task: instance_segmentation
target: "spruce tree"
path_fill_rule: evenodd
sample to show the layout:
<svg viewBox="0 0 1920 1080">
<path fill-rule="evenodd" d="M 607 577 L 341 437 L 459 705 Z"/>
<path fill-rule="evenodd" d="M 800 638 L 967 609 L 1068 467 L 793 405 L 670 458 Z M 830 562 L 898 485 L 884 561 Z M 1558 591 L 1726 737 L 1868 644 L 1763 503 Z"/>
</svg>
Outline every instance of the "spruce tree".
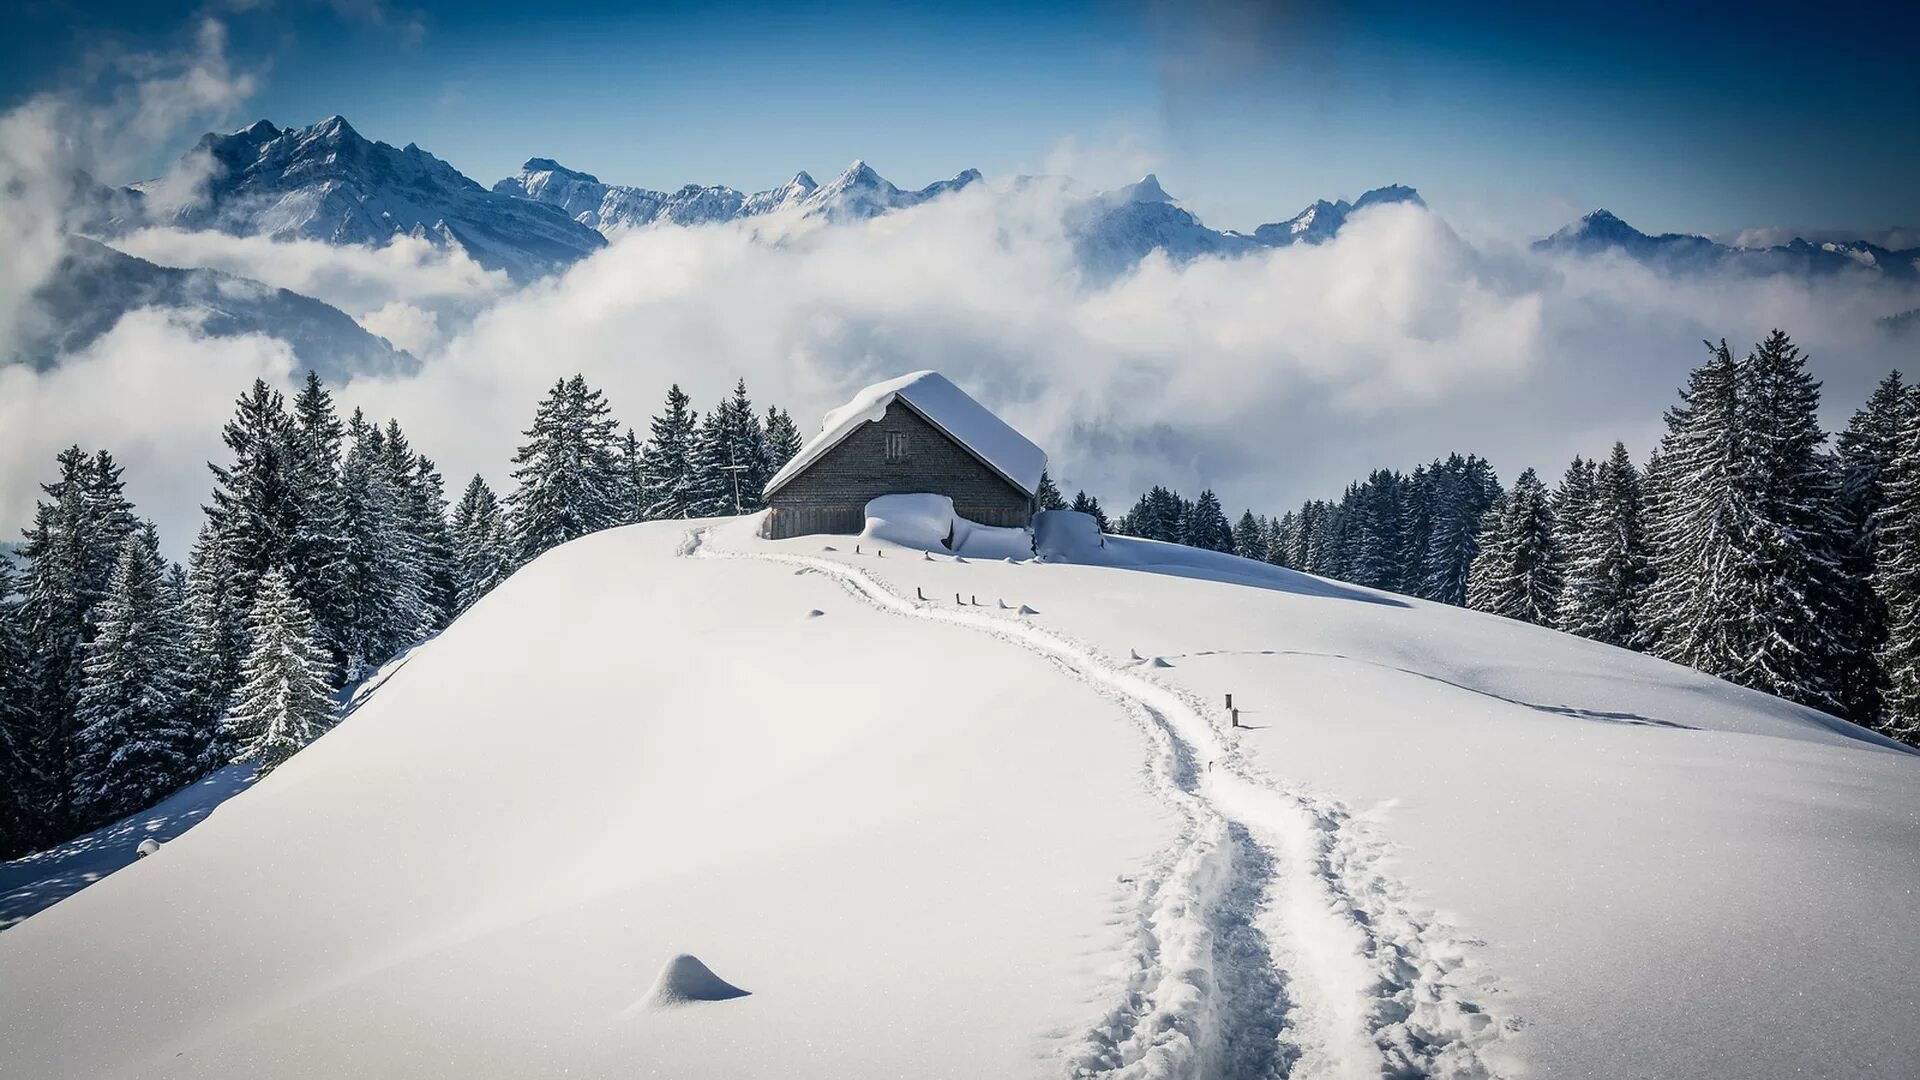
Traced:
<svg viewBox="0 0 1920 1080">
<path fill-rule="evenodd" d="M 1897 370 L 1883 379 L 1837 440 L 1839 476 L 1838 511 L 1844 541 L 1840 552 L 1842 607 L 1856 615 L 1843 642 L 1843 654 L 1836 676 L 1843 716 L 1871 727 L 1881 717 L 1884 680 L 1877 654 L 1887 643 L 1887 608 L 1873 581 L 1878 558 L 1880 515 L 1888 504 L 1886 488 L 1900 445 L 1902 427 L 1914 409 L 1914 397 Z"/>
<path fill-rule="evenodd" d="M 77 757 L 72 798 L 82 825 L 108 821 L 155 803 L 193 778 L 203 743 L 187 709 L 183 681 L 185 660 L 178 609 L 171 600 L 156 534 L 149 525 L 128 536 L 105 599 L 99 604 L 99 631 L 87 647 L 84 678 L 75 719 Z"/>
<path fill-rule="evenodd" d="M 634 430 L 629 427 L 618 445 L 616 453 L 618 477 L 618 519 L 623 524 L 634 524 L 646 520 L 647 503 L 646 499 L 645 458 L 644 450 Z"/>
<path fill-rule="evenodd" d="M 1819 385 L 1806 369 L 1804 355 L 1777 329 L 1740 364 L 1740 404 L 1747 447 L 1740 479 L 1750 512 L 1749 545 L 1737 579 L 1750 613 L 1745 660 L 1734 681 L 1832 712 L 1841 708 L 1835 673 L 1843 660 L 1858 614 L 1843 607 L 1845 592 L 1840 583 L 1842 547 L 1836 469 L 1822 448 L 1827 438 L 1818 421 Z"/>
<path fill-rule="evenodd" d="M 1087 514 L 1094 518 L 1102 533 L 1111 533 L 1113 529 L 1102 509 L 1098 499 L 1081 490 L 1077 492 L 1070 507 L 1073 511 Z"/>
<path fill-rule="evenodd" d="M 273 569 L 291 566 L 294 541 L 303 524 L 306 494 L 297 487 L 305 478 L 296 475 L 293 423 L 286 412 L 283 395 L 257 378 L 249 391 L 238 400 L 234 416 L 226 424 L 221 435 L 233 458 L 231 466 L 208 465 L 217 482 L 207 514 L 224 544 L 240 584 L 240 594 L 249 605 L 260 578 Z"/>
<path fill-rule="evenodd" d="M 717 408 L 708 412 L 696 429 L 689 449 L 689 474 L 684 496 L 688 516 L 696 518 L 727 516 L 745 508 L 735 484 L 724 417 Z"/>
<path fill-rule="evenodd" d="M 292 403 L 288 463 L 291 490 L 298 503 L 290 529 L 287 563 L 292 584 L 314 615 L 317 634 L 340 664 L 345 660 L 344 631 L 348 601 L 345 595 L 344 564 L 346 547 L 344 498 L 340 481 L 341 449 L 346 430 L 337 415 L 331 395 L 315 372 L 309 371 L 304 385 Z"/>
<path fill-rule="evenodd" d="M 456 610 L 463 612 L 507 577 L 513 569 L 511 540 L 501 508 L 493 492 L 479 475 L 474 475 L 455 509 L 452 528 L 457 582 Z"/>
<path fill-rule="evenodd" d="M 13 559 L 0 550 L 0 860 L 10 859 L 28 850 L 37 829 L 25 797 L 34 785 L 23 749 L 30 734 L 25 638 Z"/>
<path fill-rule="evenodd" d="M 1471 608 L 1542 626 L 1552 626 L 1560 589 L 1559 564 L 1554 541 L 1554 517 L 1549 493 L 1532 469 L 1524 470 L 1504 500 L 1490 511 L 1480 541 L 1480 550 L 1470 571 L 1467 601 Z"/>
<path fill-rule="evenodd" d="M 1267 561 L 1267 529 L 1264 521 L 1255 517 L 1250 510 L 1245 510 L 1232 531 L 1232 550 L 1235 555 L 1257 561 Z"/>
<path fill-rule="evenodd" d="M 204 523 L 190 556 L 183 621 L 189 647 L 182 690 L 183 707 L 204 750 L 195 770 L 201 773 L 227 761 L 232 751 L 224 745 L 224 717 L 249 649 L 239 579 L 212 523 Z"/>
<path fill-rule="evenodd" d="M 1456 452 L 1432 468 L 1430 482 L 1434 490 L 1432 518 L 1425 550 L 1420 553 L 1419 574 L 1422 580 L 1419 596 L 1458 606 L 1466 606 L 1469 572 L 1478 554 L 1481 529 L 1488 512 L 1504 495 L 1490 464 L 1474 455 L 1463 457 Z"/>
<path fill-rule="evenodd" d="M 1557 623 L 1565 631 L 1621 647 L 1636 648 L 1643 646 L 1642 605 L 1652 577 L 1646 542 L 1643 483 L 1623 443 L 1616 443 L 1608 459 L 1594 470 L 1592 490 L 1579 519 L 1570 526 L 1564 509 L 1558 523 L 1569 552 L 1562 554 L 1566 569 Z"/>
<path fill-rule="evenodd" d="M 385 436 L 356 409 L 348 424 L 348 447 L 342 469 L 343 516 L 346 545 L 343 574 L 348 606 L 343 633 L 346 662 L 343 678 L 347 682 L 358 681 L 413 640 L 428 604 L 407 521 L 411 497 L 396 485 L 396 472 L 387 452 Z"/>
<path fill-rule="evenodd" d="M 689 497 L 693 487 L 692 458 L 699 417 L 691 410 L 689 397 L 675 384 L 669 389 L 664 412 L 650 421 L 650 437 L 646 447 L 643 471 L 647 519 L 681 519 L 689 517 Z"/>
<path fill-rule="evenodd" d="M 1875 561 L 1872 585 L 1884 618 L 1877 658 L 1881 674 L 1881 702 L 1874 726 L 1888 736 L 1920 746 L 1920 400 L 1911 400 L 1901 414 L 1895 441 L 1879 480 L 1882 503 L 1873 520 Z M 1920 390 L 1906 392 L 1913 398 L 1920 398 Z"/>
<path fill-rule="evenodd" d="M 1348 496 L 1348 512 L 1353 523 L 1351 560 L 1343 577 L 1358 584 L 1391 591 L 1401 590 L 1404 575 L 1405 533 L 1403 480 L 1397 473 L 1383 469 L 1374 471 L 1365 483 L 1353 489 Z"/>
<path fill-rule="evenodd" d="M 1734 590 L 1736 569 L 1744 557 L 1747 512 L 1737 483 L 1743 471 L 1744 442 L 1740 434 L 1735 361 L 1724 341 L 1711 349 L 1708 361 L 1690 374 L 1679 404 L 1666 412 L 1667 431 L 1648 473 L 1649 503 L 1648 531 L 1656 578 L 1645 605 L 1653 653 L 1712 675 L 1729 676 L 1739 670 L 1747 643 L 1740 631 L 1750 613 Z"/>
<path fill-rule="evenodd" d="M 1270 519 L 1267 540 L 1267 561 L 1275 565 L 1298 569 L 1294 562 L 1295 554 L 1300 542 L 1301 531 L 1299 514 L 1294 511 L 1288 511 Z"/>
<path fill-rule="evenodd" d="M 714 484 L 720 491 L 718 513 L 731 514 L 740 511 L 753 511 L 764 507 L 763 490 L 777 468 L 773 461 L 773 453 L 758 415 L 754 411 L 742 378 L 737 381 L 734 391 L 715 411 L 715 443 L 712 449 L 712 466 L 723 471 Z"/>
<path fill-rule="evenodd" d="M 1035 496 L 1038 509 L 1043 511 L 1067 509 L 1068 505 L 1061 492 L 1044 469 Z"/>
<path fill-rule="evenodd" d="M 284 572 L 275 569 L 263 578 L 248 623 L 252 647 L 243 668 L 241 685 L 227 719 L 229 739 L 235 749 L 235 763 L 257 762 L 261 776 L 270 772 L 327 729 L 334 719 L 326 656 L 314 639 L 311 617 L 292 590 Z"/>
<path fill-rule="evenodd" d="M 1203 549 L 1230 553 L 1233 549 L 1233 534 L 1219 500 L 1210 488 L 1203 491 L 1187 512 L 1181 540 L 1189 546 Z"/>
<path fill-rule="evenodd" d="M 508 497 L 516 559 L 523 563 L 562 543 L 619 524 L 622 519 L 618 500 L 620 480 L 614 431 L 618 428 L 601 393 L 588 387 L 582 375 L 556 382 L 537 410 L 533 424 L 525 433 L 528 440 L 513 457 L 515 489 Z"/>
<path fill-rule="evenodd" d="M 19 613 L 26 649 L 24 736 L 14 748 L 22 762 L 23 789 L 16 794 L 35 833 L 34 843 L 64 838 L 77 826 L 72 797 L 77 766 L 76 713 L 84 680 L 86 648 L 97 634 L 96 610 L 106 596 L 120 549 L 135 527 L 130 503 L 124 497 L 120 468 L 104 450 L 89 457 L 75 445 L 57 456 L 61 478 L 42 487 L 47 497 L 37 504 L 22 553 L 28 561 Z"/>
<path fill-rule="evenodd" d="M 802 449 L 803 441 L 800 431 L 786 410 L 769 408 L 765 424 L 765 429 L 771 464 L 775 472 L 784 467 Z"/>
</svg>

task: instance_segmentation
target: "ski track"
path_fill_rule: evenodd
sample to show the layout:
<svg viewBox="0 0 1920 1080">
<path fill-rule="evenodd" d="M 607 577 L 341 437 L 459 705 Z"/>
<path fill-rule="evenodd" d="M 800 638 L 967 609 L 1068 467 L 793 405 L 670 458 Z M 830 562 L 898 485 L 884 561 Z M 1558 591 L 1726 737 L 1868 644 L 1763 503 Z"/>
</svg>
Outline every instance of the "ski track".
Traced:
<svg viewBox="0 0 1920 1080">
<path fill-rule="evenodd" d="M 1269 1078 L 1492 1077 L 1484 1050 L 1520 1024 L 1491 1015 L 1475 999 L 1496 996 L 1499 988 L 1471 959 L 1472 942 L 1418 906 L 1382 866 L 1389 848 L 1370 826 L 1333 802 L 1267 777 L 1232 745 L 1219 717 L 1196 698 L 1147 675 L 1136 661 L 1120 661 L 1013 614 L 904 597 L 874 573 L 835 559 L 789 553 L 716 549 L 705 527 L 689 532 L 678 550 L 684 557 L 765 560 L 828 576 L 859 600 L 887 612 L 976 630 L 1044 656 L 1063 672 L 1116 702 L 1145 734 L 1149 746 L 1148 783 L 1181 816 L 1181 833 L 1137 881 L 1126 918 L 1131 962 L 1120 999 L 1066 1053 L 1068 1075 L 1153 1080 L 1196 1077 Z"/>
</svg>

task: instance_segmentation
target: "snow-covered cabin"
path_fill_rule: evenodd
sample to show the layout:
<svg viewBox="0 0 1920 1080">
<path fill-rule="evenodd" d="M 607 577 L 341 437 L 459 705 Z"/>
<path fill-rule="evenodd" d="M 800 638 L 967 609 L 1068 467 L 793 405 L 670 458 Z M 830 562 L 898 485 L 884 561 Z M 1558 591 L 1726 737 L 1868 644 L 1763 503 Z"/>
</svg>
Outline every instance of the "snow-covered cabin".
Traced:
<svg viewBox="0 0 1920 1080">
<path fill-rule="evenodd" d="M 817 533 L 859 533 L 864 526 L 866 502 L 882 495 L 928 493 L 950 497 L 959 516 L 986 525 L 1028 527 L 1047 456 L 1039 448 L 936 371 L 920 371 L 868 386 L 845 405 L 826 414 L 820 431 L 767 483 L 765 535 L 775 539 Z"/>
</svg>

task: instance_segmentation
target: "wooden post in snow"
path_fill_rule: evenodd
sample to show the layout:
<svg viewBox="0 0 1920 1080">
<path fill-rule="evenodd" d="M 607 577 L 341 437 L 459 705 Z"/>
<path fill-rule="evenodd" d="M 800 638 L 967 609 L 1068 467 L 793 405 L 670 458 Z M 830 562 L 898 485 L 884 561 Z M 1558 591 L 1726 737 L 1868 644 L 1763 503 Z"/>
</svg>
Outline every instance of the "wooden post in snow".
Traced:
<svg viewBox="0 0 1920 1080">
<path fill-rule="evenodd" d="M 1231 710 L 1232 722 L 1232 727 L 1236 728 L 1240 728 L 1239 717 L 1239 710 L 1236 708 Z"/>
<path fill-rule="evenodd" d="M 1225 695 L 1225 705 L 1230 711 L 1233 707 L 1233 696 L 1230 692 Z"/>
</svg>

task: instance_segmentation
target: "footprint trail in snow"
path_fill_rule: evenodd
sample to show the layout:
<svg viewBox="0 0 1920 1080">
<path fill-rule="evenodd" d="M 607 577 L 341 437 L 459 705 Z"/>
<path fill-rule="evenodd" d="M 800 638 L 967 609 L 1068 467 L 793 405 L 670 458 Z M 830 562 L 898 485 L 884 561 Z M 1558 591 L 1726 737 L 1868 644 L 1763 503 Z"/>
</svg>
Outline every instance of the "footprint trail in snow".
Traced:
<svg viewBox="0 0 1920 1080">
<path fill-rule="evenodd" d="M 689 534 L 681 549 L 689 557 L 749 559 L 779 563 L 828 576 L 858 599 L 885 612 L 973 629 L 1039 654 L 1121 706 L 1148 737 L 1150 784 L 1181 815 L 1182 833 L 1135 885 L 1129 932 L 1134 964 L 1122 996 L 1067 1053 L 1068 1074 L 1081 1078 L 1481 1077 L 1494 1075 L 1482 1053 L 1509 1028 L 1471 999 L 1496 992 L 1488 977 L 1471 975 L 1467 942 L 1410 904 L 1405 890 L 1380 869 L 1384 845 L 1339 805 L 1274 781 L 1241 756 L 1208 708 L 1135 665 L 993 608 L 959 608 L 901 594 L 872 573 L 827 557 L 715 548 L 705 528 Z"/>
</svg>

